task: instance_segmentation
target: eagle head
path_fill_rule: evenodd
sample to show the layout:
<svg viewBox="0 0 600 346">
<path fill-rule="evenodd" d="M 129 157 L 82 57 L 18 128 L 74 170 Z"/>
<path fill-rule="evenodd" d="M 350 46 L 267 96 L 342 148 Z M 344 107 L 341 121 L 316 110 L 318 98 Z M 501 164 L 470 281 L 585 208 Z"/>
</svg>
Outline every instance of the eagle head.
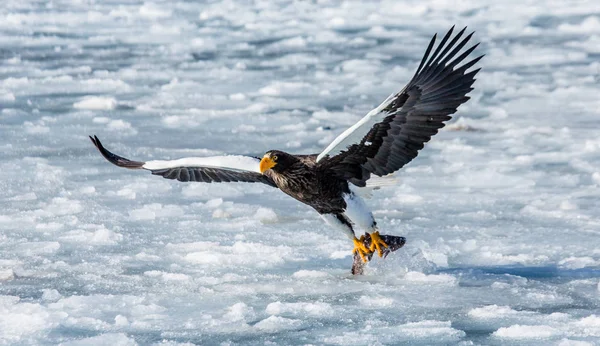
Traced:
<svg viewBox="0 0 600 346">
<path fill-rule="evenodd" d="M 296 157 L 290 154 L 280 151 L 276 150 L 272 150 L 267 152 L 263 157 L 260 162 L 259 166 L 261 173 L 263 173 L 268 170 L 271 169 L 276 172 L 279 173 L 285 172 L 291 165 L 298 161 Z"/>
</svg>

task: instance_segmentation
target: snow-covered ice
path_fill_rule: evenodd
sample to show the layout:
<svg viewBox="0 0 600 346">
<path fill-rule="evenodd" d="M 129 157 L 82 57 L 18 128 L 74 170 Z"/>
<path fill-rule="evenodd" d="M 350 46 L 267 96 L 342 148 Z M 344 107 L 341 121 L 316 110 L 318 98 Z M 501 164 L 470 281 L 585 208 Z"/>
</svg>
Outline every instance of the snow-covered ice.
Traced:
<svg viewBox="0 0 600 346">
<path fill-rule="evenodd" d="M 141 344 L 324 344 L 339 345 L 422 344 L 597 345 L 600 341 L 600 11 L 596 1 L 398 1 L 244 1 L 200 2 L 177 0 L 57 0 L 51 1 L 3 0 L 0 9 L 0 344 L 130 345 Z M 229 154 L 262 155 L 271 148 L 298 153 L 316 153 L 410 79 L 432 34 L 444 32 L 453 24 L 476 30 L 475 39 L 483 42 L 477 51 L 486 54 L 471 99 L 414 160 L 367 200 L 383 233 L 408 237 L 406 246 L 383 261 L 376 257 L 361 278 L 349 275 L 351 244 L 343 233 L 324 224 L 315 212 L 269 187 L 256 184 L 186 184 L 112 166 L 99 155 L 87 136 L 97 134 L 108 148 L 129 158 L 148 161 Z"/>
</svg>

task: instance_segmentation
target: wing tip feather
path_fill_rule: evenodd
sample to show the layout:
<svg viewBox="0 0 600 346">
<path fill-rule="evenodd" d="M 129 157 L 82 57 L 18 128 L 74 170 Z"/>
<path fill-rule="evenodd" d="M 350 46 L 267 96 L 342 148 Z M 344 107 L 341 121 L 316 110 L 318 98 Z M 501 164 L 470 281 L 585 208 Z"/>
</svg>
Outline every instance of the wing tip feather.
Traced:
<svg viewBox="0 0 600 346">
<path fill-rule="evenodd" d="M 94 137 L 90 136 L 89 137 L 92 142 L 99 151 L 104 158 L 111 163 L 117 166 L 126 168 L 131 169 L 141 169 L 146 162 L 134 161 L 130 160 L 126 158 L 119 156 L 111 152 L 104 147 L 97 136 L 95 134 Z"/>
</svg>

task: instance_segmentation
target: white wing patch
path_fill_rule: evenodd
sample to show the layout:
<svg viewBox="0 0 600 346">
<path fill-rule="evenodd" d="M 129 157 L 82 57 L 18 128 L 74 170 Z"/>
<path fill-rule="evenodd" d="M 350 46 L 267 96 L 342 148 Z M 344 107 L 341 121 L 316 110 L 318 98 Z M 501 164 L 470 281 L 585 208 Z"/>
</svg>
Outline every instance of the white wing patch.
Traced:
<svg viewBox="0 0 600 346">
<path fill-rule="evenodd" d="M 394 100 L 395 96 L 400 94 L 403 92 L 391 94 L 388 98 L 377 107 L 372 110 L 355 124 L 346 130 L 332 141 L 318 156 L 316 160 L 318 162 L 326 156 L 333 156 L 343 151 L 353 144 L 359 143 L 362 139 L 376 123 L 383 121 L 383 120 L 387 114 L 381 112 Z"/>
<path fill-rule="evenodd" d="M 387 186 L 393 186 L 398 185 L 399 179 L 390 174 L 382 177 L 372 176 L 366 183 L 366 187 L 358 187 L 354 185 L 350 184 L 349 186 L 351 191 L 361 197 L 365 199 L 371 199 L 373 196 L 373 191 L 378 190 L 382 187 Z"/>
<path fill-rule="evenodd" d="M 181 167 L 196 167 L 219 168 L 240 171 L 248 171 L 260 173 L 259 165 L 260 161 L 259 159 L 247 156 L 231 155 L 225 156 L 199 157 L 192 157 L 173 160 L 155 160 L 147 162 L 141 167 L 148 170 L 156 170 Z"/>
</svg>

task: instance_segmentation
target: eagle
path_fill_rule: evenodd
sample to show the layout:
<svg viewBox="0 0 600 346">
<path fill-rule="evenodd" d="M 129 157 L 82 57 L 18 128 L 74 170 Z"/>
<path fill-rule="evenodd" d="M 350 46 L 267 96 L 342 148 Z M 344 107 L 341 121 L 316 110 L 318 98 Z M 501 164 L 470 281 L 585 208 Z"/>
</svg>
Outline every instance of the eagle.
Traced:
<svg viewBox="0 0 600 346">
<path fill-rule="evenodd" d="M 380 235 L 374 216 L 356 190 L 365 187 L 372 175 L 382 177 L 397 171 L 416 157 L 427 141 L 441 129 L 462 104 L 469 100 L 468 96 L 480 68 L 470 70 L 483 56 L 467 59 L 480 43 L 475 44 L 464 50 L 474 32 L 463 38 L 466 27 L 453 36 L 454 25 L 436 46 L 437 34 L 433 36 L 413 77 L 400 92 L 393 93 L 356 123 L 338 136 L 320 154 L 296 155 L 279 150 L 269 150 L 261 157 L 230 155 L 206 157 L 191 157 L 172 160 L 133 161 L 109 152 L 96 136 L 89 138 L 106 160 L 120 167 L 149 170 L 152 174 L 184 182 L 226 183 L 233 182 L 262 183 L 275 188 L 316 210 L 327 224 L 344 232 L 353 243 L 354 262 L 359 264 L 352 273 L 362 273 L 361 263 L 367 263 L 376 252 L 380 257 L 404 245 L 404 237 Z M 357 227 L 366 233 L 358 238 L 355 233 Z"/>
</svg>

